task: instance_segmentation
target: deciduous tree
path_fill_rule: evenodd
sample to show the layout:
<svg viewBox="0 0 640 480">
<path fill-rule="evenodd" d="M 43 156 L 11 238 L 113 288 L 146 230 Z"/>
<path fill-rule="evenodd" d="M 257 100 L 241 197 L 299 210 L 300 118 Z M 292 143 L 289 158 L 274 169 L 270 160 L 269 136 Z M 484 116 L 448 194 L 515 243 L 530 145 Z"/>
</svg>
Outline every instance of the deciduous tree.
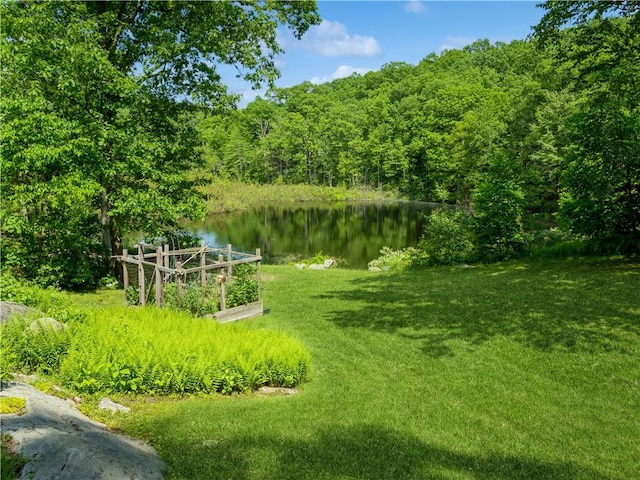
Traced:
<svg viewBox="0 0 640 480">
<path fill-rule="evenodd" d="M 119 254 L 125 233 L 140 230 L 153 234 L 174 224 L 178 216 L 191 216 L 201 211 L 198 198 L 186 173 L 197 160 L 193 111 L 198 106 L 220 109 L 232 106 L 234 98 L 228 94 L 215 67 L 221 63 L 236 65 L 240 76 L 258 86 L 264 81 L 272 82 L 278 74 L 274 59 L 280 48 L 276 40 L 277 27 L 284 23 L 299 38 L 311 24 L 319 22 L 314 1 L 226 1 L 222 2 L 106 1 L 84 2 L 1 2 L 2 24 L 2 176 L 3 198 L 1 213 L 4 257 L 14 266 L 33 276 L 62 263 L 56 282 L 69 285 L 88 282 L 90 276 L 79 257 L 98 253 L 93 246 L 102 229 L 103 245 L 109 254 Z M 33 272 L 29 265 L 36 258 L 39 265 Z M 78 236 L 92 239 L 82 242 L 70 240 Z M 69 238 L 71 245 L 50 238 Z"/>
</svg>

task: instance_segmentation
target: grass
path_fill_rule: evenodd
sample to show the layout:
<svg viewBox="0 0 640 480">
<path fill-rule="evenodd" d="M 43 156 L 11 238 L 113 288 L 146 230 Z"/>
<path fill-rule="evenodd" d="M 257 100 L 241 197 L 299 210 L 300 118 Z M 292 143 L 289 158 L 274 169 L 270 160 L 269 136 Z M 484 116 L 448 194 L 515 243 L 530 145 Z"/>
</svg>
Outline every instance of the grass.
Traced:
<svg viewBox="0 0 640 480">
<path fill-rule="evenodd" d="M 135 400 L 131 416 L 114 419 L 117 428 L 151 442 L 168 465 L 167 479 L 529 479 L 640 479 L 640 364 L 640 262 L 636 259 L 512 263 L 474 268 L 442 268 L 404 273 L 335 270 L 315 271 L 263 265 L 265 304 L 272 313 L 246 322 L 255 328 L 274 328 L 298 338 L 311 353 L 313 377 L 296 396 L 280 397 L 247 395 Z"/>
<path fill-rule="evenodd" d="M 24 398 L 16 397 L 0 397 L 0 414 L 22 414 L 26 412 L 26 401 Z"/>
<path fill-rule="evenodd" d="M 398 198 L 397 193 L 378 190 L 364 189 L 349 189 L 342 187 L 331 187 L 300 184 L 296 185 L 274 184 L 267 185 L 249 184 L 228 180 L 218 180 L 201 187 L 201 192 L 207 197 L 207 212 L 211 214 L 232 211 L 262 205 L 266 203 L 274 203 L 281 202 L 284 197 L 289 202 L 337 202 L 369 200 L 394 200 Z"/>
<path fill-rule="evenodd" d="M 12 438 L 9 434 L 2 433 L 0 436 L 0 480 L 13 480 L 19 477 L 23 466 L 27 463 L 26 459 L 21 456 L 14 453 L 14 443 Z"/>
</svg>

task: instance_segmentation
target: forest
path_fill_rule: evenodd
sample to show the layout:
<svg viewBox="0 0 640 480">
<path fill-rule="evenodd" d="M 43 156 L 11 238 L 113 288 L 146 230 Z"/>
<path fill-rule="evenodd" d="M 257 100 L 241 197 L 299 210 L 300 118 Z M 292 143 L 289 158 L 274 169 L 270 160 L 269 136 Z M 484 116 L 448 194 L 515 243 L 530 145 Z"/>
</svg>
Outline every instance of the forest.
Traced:
<svg viewBox="0 0 640 480">
<path fill-rule="evenodd" d="M 612 237 L 637 236 L 640 223 L 639 110 L 640 49 L 635 18 L 598 21 L 562 33 L 558 43 L 545 43 L 536 38 L 505 44 L 479 40 L 465 48 L 429 54 L 417 65 L 391 62 L 378 71 L 317 85 L 308 82 L 289 88 L 271 90 L 266 99 L 258 98 L 245 108 L 227 114 L 200 116 L 198 127 L 202 137 L 204 174 L 247 182 L 322 185 L 389 189 L 411 199 L 493 209 L 488 203 L 502 202 L 502 209 L 511 205 L 513 215 L 533 215 L 541 220 L 549 220 L 581 234 Z"/>
<path fill-rule="evenodd" d="M 124 236 L 133 230 L 159 236 L 175 229 L 180 218 L 197 218 L 205 214 L 203 187 L 219 178 L 259 184 L 302 184 L 388 190 L 403 198 L 459 205 L 472 215 L 474 235 L 481 245 L 517 252 L 527 223 L 533 221 L 597 243 L 601 252 L 629 253 L 640 250 L 640 8 L 637 2 L 544 2 L 545 15 L 528 38 L 505 44 L 480 40 L 462 49 L 426 54 L 417 65 L 393 62 L 377 71 L 320 84 L 304 83 L 288 88 L 275 88 L 276 25 L 287 25 L 298 37 L 319 20 L 314 2 L 257 3 L 251 8 L 231 2 L 164 3 L 160 2 L 3 2 L 2 46 L 2 204 L 0 208 L 3 264 L 16 274 L 46 284 L 76 288 L 96 283 L 109 265 L 109 258 L 122 252 Z M 246 81 L 272 87 L 265 96 L 238 110 L 215 69 L 215 62 L 238 65 Z"/>
</svg>

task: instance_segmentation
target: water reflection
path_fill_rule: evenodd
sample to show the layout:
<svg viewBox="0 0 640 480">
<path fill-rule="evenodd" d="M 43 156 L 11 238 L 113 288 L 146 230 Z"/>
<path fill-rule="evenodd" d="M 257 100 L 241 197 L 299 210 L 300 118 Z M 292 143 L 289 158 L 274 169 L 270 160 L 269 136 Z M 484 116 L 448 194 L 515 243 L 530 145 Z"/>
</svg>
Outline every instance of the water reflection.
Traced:
<svg viewBox="0 0 640 480">
<path fill-rule="evenodd" d="M 377 257 L 380 249 L 385 245 L 395 249 L 416 245 L 422 232 L 426 217 L 437 205 L 421 203 L 351 203 L 338 205 L 332 204 L 289 204 L 267 205 L 248 210 L 210 216 L 205 221 L 190 223 L 184 228 L 202 237 L 210 246 L 223 246 L 231 242 L 235 250 L 252 252 L 259 247 L 267 263 L 279 263 L 297 256 L 309 257 L 320 251 L 342 260 L 341 266 L 352 268 L 364 268 L 369 261 Z"/>
</svg>

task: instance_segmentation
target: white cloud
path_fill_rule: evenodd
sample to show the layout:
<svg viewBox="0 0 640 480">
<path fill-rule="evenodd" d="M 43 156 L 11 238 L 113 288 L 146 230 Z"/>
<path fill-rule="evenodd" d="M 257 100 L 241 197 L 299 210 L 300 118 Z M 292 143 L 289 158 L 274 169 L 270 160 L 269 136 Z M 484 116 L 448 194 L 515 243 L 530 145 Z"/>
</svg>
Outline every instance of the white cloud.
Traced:
<svg viewBox="0 0 640 480">
<path fill-rule="evenodd" d="M 252 102 L 259 96 L 265 98 L 267 92 L 267 88 L 256 89 L 258 90 L 250 89 L 245 89 L 235 93 L 238 93 L 242 96 L 238 103 L 238 108 L 242 109 Z"/>
<path fill-rule="evenodd" d="M 380 54 L 382 50 L 380 45 L 374 37 L 355 34 L 350 34 L 345 25 L 338 22 L 327 20 L 323 20 L 321 24 L 310 28 L 299 43 L 300 47 L 322 56 L 330 57 L 347 56 L 374 56 Z"/>
<path fill-rule="evenodd" d="M 332 81 L 340 78 L 344 78 L 353 75 L 355 72 L 362 75 L 368 72 L 372 71 L 372 69 L 364 68 L 359 68 L 346 65 L 340 65 L 334 73 L 328 76 L 320 77 L 314 77 L 310 79 L 310 82 L 314 84 L 319 84 Z"/>
<path fill-rule="evenodd" d="M 416 0 L 411 0 L 404 4 L 404 10 L 410 13 L 421 15 L 427 13 L 427 8 L 422 1 Z"/>
<path fill-rule="evenodd" d="M 441 52 L 446 50 L 450 50 L 461 49 L 466 46 L 471 44 L 476 40 L 468 37 L 456 36 L 447 36 L 444 43 L 440 45 L 439 50 Z"/>
</svg>

